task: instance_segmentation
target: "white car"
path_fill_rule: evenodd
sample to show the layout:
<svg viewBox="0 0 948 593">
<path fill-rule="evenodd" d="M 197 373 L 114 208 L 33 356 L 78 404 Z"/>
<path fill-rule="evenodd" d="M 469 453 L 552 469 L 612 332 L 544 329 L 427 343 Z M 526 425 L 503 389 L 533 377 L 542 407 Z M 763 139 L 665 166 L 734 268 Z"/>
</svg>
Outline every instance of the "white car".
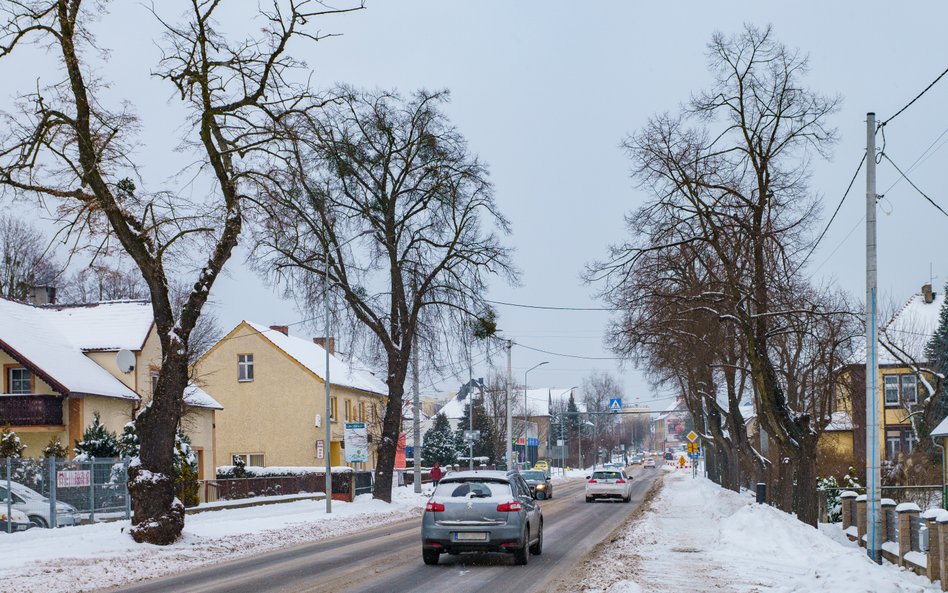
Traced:
<svg viewBox="0 0 948 593">
<path fill-rule="evenodd" d="M 642 462 L 643 468 L 655 468 L 656 464 L 654 458 L 647 458 Z"/>
<path fill-rule="evenodd" d="M 626 503 L 631 501 L 631 478 L 621 469 L 595 470 L 591 476 L 587 477 L 587 483 L 585 487 L 585 499 L 587 503 L 592 502 L 596 499 L 604 499 L 608 498 L 619 499 Z"/>
<path fill-rule="evenodd" d="M 17 482 L 11 482 L 12 498 L 12 507 L 26 514 L 30 522 L 37 527 L 50 527 L 50 500 L 41 494 Z M 61 527 L 77 525 L 79 521 L 77 509 L 71 505 L 57 500 L 56 505 L 57 525 Z M 0 481 L 0 511 L 5 511 L 8 494 L 6 481 Z"/>
<path fill-rule="evenodd" d="M 25 513 L 16 509 L 11 509 L 10 517 L 8 518 L 5 506 L 0 511 L 0 533 L 6 533 L 8 529 L 12 532 L 24 531 L 34 526 Z"/>
</svg>

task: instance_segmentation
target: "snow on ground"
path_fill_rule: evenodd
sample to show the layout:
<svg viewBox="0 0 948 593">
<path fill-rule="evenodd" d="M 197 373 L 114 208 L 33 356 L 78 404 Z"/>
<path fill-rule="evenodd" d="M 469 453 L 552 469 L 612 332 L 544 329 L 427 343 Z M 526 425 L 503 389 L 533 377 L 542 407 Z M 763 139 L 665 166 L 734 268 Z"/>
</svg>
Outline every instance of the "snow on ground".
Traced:
<svg viewBox="0 0 948 593">
<path fill-rule="evenodd" d="M 823 526 L 817 530 L 772 507 L 756 504 L 752 496 L 724 490 L 705 478 L 692 479 L 690 471 L 665 474 L 663 490 L 654 499 L 648 512 L 592 561 L 582 586 L 585 593 L 645 593 L 675 591 L 699 593 L 715 591 L 743 592 L 808 593 L 908 593 L 941 591 L 926 579 L 887 563 L 881 567 L 872 563 L 861 548 L 844 541 L 837 526 Z"/>
<path fill-rule="evenodd" d="M 405 488 L 394 488 L 392 505 L 374 500 L 368 495 L 359 495 L 352 504 L 333 500 L 331 516 L 325 514 L 325 501 L 306 500 L 246 508 L 204 512 L 187 517 L 182 539 L 170 546 L 136 545 L 128 534 L 129 523 L 124 521 L 50 530 L 40 529 L 0 537 L 0 570 L 4 576 L 0 583 L 0 592 L 79 593 L 184 571 L 201 566 L 330 537 L 348 534 L 421 515 L 427 497 Z"/>
</svg>

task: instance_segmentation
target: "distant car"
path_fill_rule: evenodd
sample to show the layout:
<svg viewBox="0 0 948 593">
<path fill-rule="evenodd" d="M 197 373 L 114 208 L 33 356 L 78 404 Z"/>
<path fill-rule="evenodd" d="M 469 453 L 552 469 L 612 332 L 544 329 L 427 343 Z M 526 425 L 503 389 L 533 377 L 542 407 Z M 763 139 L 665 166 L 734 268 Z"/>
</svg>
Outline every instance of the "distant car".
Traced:
<svg viewBox="0 0 948 593">
<path fill-rule="evenodd" d="M 644 457 L 644 456 L 640 454 L 635 454 L 631 459 L 631 463 L 637 465 L 642 464 Z"/>
<path fill-rule="evenodd" d="M 10 487 L 12 491 L 12 507 L 24 513 L 33 525 L 44 528 L 50 526 L 50 500 L 41 494 L 17 482 L 11 482 Z M 76 508 L 66 503 L 56 502 L 57 526 L 70 526 L 78 524 L 78 512 Z M 5 481 L 0 481 L 0 510 L 5 510 L 5 503 L 9 496 Z"/>
<path fill-rule="evenodd" d="M 544 471 L 536 470 L 521 471 L 521 475 L 530 488 L 531 494 L 538 499 L 553 499 L 553 486 L 549 477 Z"/>
<path fill-rule="evenodd" d="M 596 499 L 620 499 L 627 504 L 631 499 L 631 478 L 626 475 L 625 470 L 598 470 L 593 472 L 591 476 L 587 478 L 587 483 L 585 489 L 585 499 L 587 503 L 592 502 Z"/>
<path fill-rule="evenodd" d="M 10 517 L 8 519 L 5 506 L 0 511 L 0 533 L 7 533 L 8 529 L 12 532 L 24 531 L 35 526 L 24 513 L 16 509 L 11 509 Z"/>
<path fill-rule="evenodd" d="M 645 458 L 642 462 L 643 468 L 654 468 L 656 467 L 656 463 L 654 459 L 655 458 Z"/>
<path fill-rule="evenodd" d="M 538 460 L 533 466 L 533 470 L 540 470 L 549 473 L 550 468 L 548 462 L 544 460 Z"/>
<path fill-rule="evenodd" d="M 530 555 L 541 555 L 543 542 L 543 519 L 541 511 L 524 479 L 516 470 L 507 472 L 497 471 L 468 471 L 452 473 L 443 478 L 427 503 L 422 520 L 422 554 L 425 565 L 437 564 L 441 553 L 457 554 L 467 552 L 512 552 L 516 564 L 526 565 Z"/>
</svg>

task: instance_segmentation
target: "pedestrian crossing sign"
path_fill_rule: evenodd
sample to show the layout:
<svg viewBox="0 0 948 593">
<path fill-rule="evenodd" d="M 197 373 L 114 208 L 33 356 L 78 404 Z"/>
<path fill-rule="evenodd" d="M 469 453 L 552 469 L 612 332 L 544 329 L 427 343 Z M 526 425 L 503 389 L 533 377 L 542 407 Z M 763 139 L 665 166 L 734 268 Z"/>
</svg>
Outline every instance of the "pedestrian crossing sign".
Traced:
<svg viewBox="0 0 948 593">
<path fill-rule="evenodd" d="M 609 403 L 609 407 L 610 411 L 620 411 L 622 407 L 621 402 L 621 398 L 611 398 Z"/>
</svg>

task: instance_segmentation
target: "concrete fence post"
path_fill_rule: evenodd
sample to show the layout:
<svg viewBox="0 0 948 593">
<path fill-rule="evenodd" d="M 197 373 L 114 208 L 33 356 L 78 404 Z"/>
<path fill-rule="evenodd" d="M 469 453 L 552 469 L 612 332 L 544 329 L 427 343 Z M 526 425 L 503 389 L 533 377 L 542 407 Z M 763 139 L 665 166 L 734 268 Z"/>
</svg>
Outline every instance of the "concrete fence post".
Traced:
<svg viewBox="0 0 948 593">
<path fill-rule="evenodd" d="M 842 528 L 844 531 L 855 524 L 854 510 L 855 498 L 859 495 L 855 492 L 851 491 L 845 491 L 840 494 Z"/>
<path fill-rule="evenodd" d="M 929 542 L 937 541 L 939 550 L 938 556 L 929 555 L 929 567 L 933 563 L 937 563 L 941 586 L 942 591 L 948 591 L 948 578 L 941 578 L 948 574 L 948 511 L 941 509 L 936 509 L 934 520 L 936 527 L 929 535 Z"/>
<path fill-rule="evenodd" d="M 863 539 L 867 532 L 867 498 L 865 494 L 862 494 L 857 496 L 855 500 L 856 512 L 857 540 L 857 544 L 860 546 L 865 546 L 865 540 Z"/>
<path fill-rule="evenodd" d="M 940 579 L 942 559 L 941 546 L 942 537 L 941 528 L 937 520 L 939 509 L 929 509 L 922 514 L 922 518 L 925 520 L 929 535 L 928 538 L 929 546 L 927 552 L 927 560 L 926 575 L 930 581 L 934 582 Z"/>
<path fill-rule="evenodd" d="M 920 510 L 917 504 L 911 503 L 901 503 L 896 508 L 899 523 L 898 528 L 899 560 L 899 565 L 905 567 L 905 555 L 911 550 L 911 521 L 916 519 L 919 516 Z"/>
</svg>

